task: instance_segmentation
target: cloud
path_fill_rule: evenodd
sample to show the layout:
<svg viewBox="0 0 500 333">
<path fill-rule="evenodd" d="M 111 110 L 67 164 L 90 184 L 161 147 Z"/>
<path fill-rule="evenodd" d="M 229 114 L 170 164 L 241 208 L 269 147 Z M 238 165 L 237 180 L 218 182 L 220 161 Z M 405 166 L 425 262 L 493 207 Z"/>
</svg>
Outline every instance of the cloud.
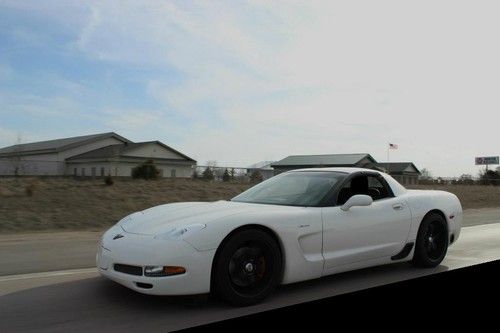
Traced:
<svg viewBox="0 0 500 333">
<path fill-rule="evenodd" d="M 498 98 L 500 66 L 498 61 L 500 49 L 495 41 L 499 23 L 495 15 L 499 5 L 483 1 L 481 6 L 453 1 L 408 3 L 399 1 L 306 1 L 246 1 L 242 2 L 204 1 L 127 1 L 88 1 L 64 12 L 77 23 L 77 34 L 70 43 L 71 49 L 98 63 L 121 69 L 154 74 L 136 78 L 146 95 L 131 99 L 134 105 L 120 105 L 117 93 L 107 106 L 104 98 L 94 119 L 102 119 L 104 126 L 117 128 L 140 137 L 159 135 L 158 139 L 171 140 L 199 160 L 218 160 L 219 164 L 246 165 L 262 160 L 279 159 L 294 153 L 370 152 L 379 160 L 385 160 L 387 141 L 398 143 L 401 149 L 392 152 L 391 160 L 409 160 L 429 169 L 436 175 L 458 175 L 463 172 L 476 173 L 471 159 L 478 154 L 497 154 L 492 134 L 497 130 L 493 120 L 500 106 Z M 54 17 L 61 3 L 49 4 L 45 9 L 33 2 L 26 6 L 40 15 Z M 69 19 L 58 18 L 63 27 Z"/>
<path fill-rule="evenodd" d="M 160 117 L 158 113 L 154 110 L 140 110 L 134 109 L 130 110 L 124 110 L 122 109 L 118 110 L 106 110 L 104 113 L 106 116 L 104 123 L 108 126 L 117 130 L 118 131 L 135 131 L 147 129 L 157 121 Z"/>
</svg>

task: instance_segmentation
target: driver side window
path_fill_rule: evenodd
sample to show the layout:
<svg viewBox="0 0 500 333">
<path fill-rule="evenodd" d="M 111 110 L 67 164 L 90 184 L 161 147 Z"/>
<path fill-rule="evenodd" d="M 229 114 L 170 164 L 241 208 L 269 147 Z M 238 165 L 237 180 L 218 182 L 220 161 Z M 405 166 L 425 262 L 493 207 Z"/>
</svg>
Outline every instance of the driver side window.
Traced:
<svg viewBox="0 0 500 333">
<path fill-rule="evenodd" d="M 343 205 L 351 197 L 355 195 L 361 194 L 368 195 L 375 201 L 387 198 L 392 196 L 391 191 L 388 189 L 386 184 L 379 179 L 379 177 L 370 175 L 361 175 L 353 177 L 349 182 L 347 182 L 339 192 L 337 199 L 337 205 Z"/>
</svg>

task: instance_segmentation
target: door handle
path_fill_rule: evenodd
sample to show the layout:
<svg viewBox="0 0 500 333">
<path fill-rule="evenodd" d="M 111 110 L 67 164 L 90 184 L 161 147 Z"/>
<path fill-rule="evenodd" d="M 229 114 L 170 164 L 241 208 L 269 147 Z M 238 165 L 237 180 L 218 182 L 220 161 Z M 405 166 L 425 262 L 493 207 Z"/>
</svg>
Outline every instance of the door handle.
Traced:
<svg viewBox="0 0 500 333">
<path fill-rule="evenodd" d="M 402 204 L 395 204 L 392 206 L 394 210 L 400 210 L 404 209 L 404 205 Z"/>
</svg>

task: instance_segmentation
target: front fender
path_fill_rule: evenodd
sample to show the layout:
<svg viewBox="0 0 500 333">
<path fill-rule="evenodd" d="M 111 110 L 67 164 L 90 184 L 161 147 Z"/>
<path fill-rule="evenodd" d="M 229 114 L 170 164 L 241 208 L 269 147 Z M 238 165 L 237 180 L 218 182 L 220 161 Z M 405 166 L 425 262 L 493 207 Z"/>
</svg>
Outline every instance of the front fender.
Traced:
<svg viewBox="0 0 500 333">
<path fill-rule="evenodd" d="M 253 212 L 232 216 L 208 223 L 206 228 L 183 239 L 199 251 L 216 250 L 227 236 L 238 228 L 250 225 L 258 225 L 270 230 L 278 237 L 283 253 L 285 266 L 284 268 L 283 283 L 288 283 L 317 278 L 322 275 L 323 266 L 322 243 L 322 224 L 320 208 L 310 207 L 288 207 L 272 212 L 268 211 L 264 214 Z"/>
</svg>

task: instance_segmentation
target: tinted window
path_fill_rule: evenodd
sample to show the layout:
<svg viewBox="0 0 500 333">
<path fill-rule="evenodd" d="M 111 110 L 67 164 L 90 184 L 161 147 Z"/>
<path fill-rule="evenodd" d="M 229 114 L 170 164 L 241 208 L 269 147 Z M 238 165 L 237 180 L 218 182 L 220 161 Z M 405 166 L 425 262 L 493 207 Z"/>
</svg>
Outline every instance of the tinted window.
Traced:
<svg viewBox="0 0 500 333">
<path fill-rule="evenodd" d="M 354 177 L 342 187 L 342 188 L 339 192 L 337 203 L 339 205 L 343 205 L 348 199 L 354 195 L 361 194 L 367 195 L 371 196 L 374 201 L 383 199 L 392 196 L 385 183 L 381 181 L 381 177 L 373 176 L 360 175 Z"/>
</svg>

